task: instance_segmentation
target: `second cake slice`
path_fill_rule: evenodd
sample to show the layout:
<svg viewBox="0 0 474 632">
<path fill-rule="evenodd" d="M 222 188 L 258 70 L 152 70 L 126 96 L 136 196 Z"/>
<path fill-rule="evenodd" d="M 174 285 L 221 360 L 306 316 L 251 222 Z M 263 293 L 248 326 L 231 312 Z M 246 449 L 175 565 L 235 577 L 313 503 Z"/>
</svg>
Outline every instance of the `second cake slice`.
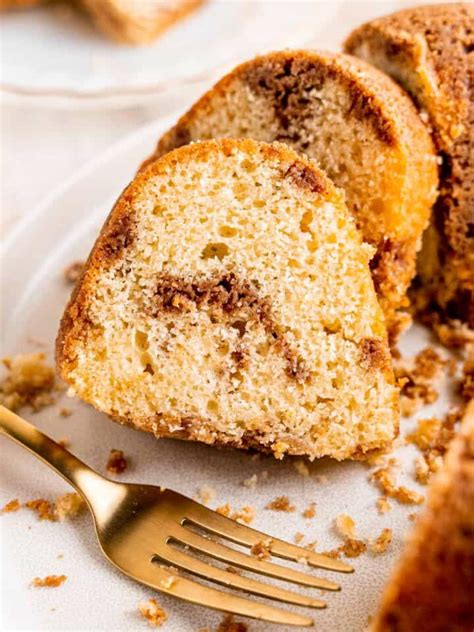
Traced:
<svg viewBox="0 0 474 632">
<path fill-rule="evenodd" d="M 82 278 L 64 314 L 57 343 L 58 362 L 62 375 L 78 396 L 112 417 L 154 434 L 272 451 L 280 458 L 284 453 L 338 458 L 359 457 L 390 442 L 398 430 L 397 399 L 382 313 L 376 298 L 368 263 L 373 249 L 363 244 L 341 194 L 317 167 L 282 145 L 228 140 L 200 142 L 171 152 L 143 171 L 121 196 L 96 242 Z"/>
</svg>

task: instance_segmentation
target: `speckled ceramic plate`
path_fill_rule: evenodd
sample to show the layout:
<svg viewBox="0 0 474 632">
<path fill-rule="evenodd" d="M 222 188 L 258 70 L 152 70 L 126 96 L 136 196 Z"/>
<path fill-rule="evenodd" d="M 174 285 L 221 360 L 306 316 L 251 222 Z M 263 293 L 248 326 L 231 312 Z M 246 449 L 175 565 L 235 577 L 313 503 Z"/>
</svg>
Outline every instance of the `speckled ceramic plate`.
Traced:
<svg viewBox="0 0 474 632">
<path fill-rule="evenodd" d="M 163 485 L 192 496 L 205 484 L 216 490 L 212 508 L 229 501 L 237 509 L 248 503 L 256 508 L 255 528 L 292 541 L 297 531 L 305 534 L 305 542 L 317 540 L 319 550 L 327 550 L 341 543 L 333 529 L 334 519 L 343 512 L 354 517 L 360 537 L 375 538 L 385 526 L 393 530 L 393 544 L 383 556 L 366 553 L 354 560 L 355 574 L 340 577 L 343 592 L 327 595 L 328 609 L 313 612 L 319 632 L 358 632 L 365 629 L 369 616 L 374 612 L 384 584 L 411 525 L 408 515 L 418 508 L 393 504 L 393 510 L 384 516 L 378 514 L 375 503 L 380 493 L 368 481 L 369 467 L 360 463 L 336 463 L 326 459 L 310 464 L 308 478 L 298 473 L 292 460 L 278 462 L 270 457 L 255 458 L 247 453 L 170 440 L 155 440 L 152 436 L 119 426 L 75 399 L 60 403 L 73 409 L 72 417 L 60 418 L 57 405 L 26 417 L 55 438 L 69 437 L 72 452 L 103 473 L 110 448 L 123 449 L 131 464 L 122 479 Z M 89 515 L 68 523 L 39 522 L 32 513 L 25 509 L 1 517 L 1 618 L 3 630 L 94 631 L 134 631 L 147 628 L 147 623 L 138 617 L 137 603 L 155 595 L 169 614 L 168 622 L 162 628 L 164 632 L 196 632 L 200 628 L 215 629 L 222 615 L 159 595 L 123 576 L 102 558 L 95 540 Z M 74 260 L 85 258 L 115 198 L 171 121 L 163 120 L 133 134 L 77 173 L 15 228 L 3 246 L 0 285 L 2 301 L 2 355 L 43 349 L 52 362 L 53 344 L 60 316 L 70 291 L 63 277 L 63 269 Z M 2 437 L 0 505 L 17 496 L 22 502 L 39 496 L 49 498 L 69 490 L 65 483 L 29 454 Z M 396 450 L 403 467 L 398 479 L 412 489 L 420 489 L 413 480 L 414 446 L 405 446 Z M 406 354 L 414 353 L 427 343 L 428 333 L 415 326 L 404 337 L 402 347 Z M 29 588 L 32 578 L 50 574 L 65 574 L 69 579 L 58 589 Z M 269 500 L 286 493 L 297 509 L 292 513 L 279 513 L 264 509 Z M 438 403 L 419 412 L 420 417 L 443 412 L 451 400 L 449 384 L 444 385 Z M 249 631 L 290 630 L 251 621 Z M 317 515 L 309 521 L 301 514 L 310 502 L 317 502 Z M 243 485 L 243 480 L 257 474 L 255 490 Z M 412 426 L 413 420 L 402 423 L 403 434 Z M 319 575 L 335 577 L 322 571 Z"/>
</svg>

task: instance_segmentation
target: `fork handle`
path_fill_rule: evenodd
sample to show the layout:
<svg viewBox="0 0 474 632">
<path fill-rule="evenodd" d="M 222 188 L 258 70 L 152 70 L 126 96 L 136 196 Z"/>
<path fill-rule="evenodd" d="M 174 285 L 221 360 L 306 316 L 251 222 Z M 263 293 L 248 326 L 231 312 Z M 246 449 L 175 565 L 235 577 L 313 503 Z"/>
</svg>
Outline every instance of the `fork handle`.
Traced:
<svg viewBox="0 0 474 632">
<path fill-rule="evenodd" d="M 95 491 L 99 491 L 101 487 L 105 488 L 115 484 L 90 468 L 67 450 L 44 434 L 31 424 L 5 407 L 0 405 L 0 432 L 27 449 L 54 470 L 76 489 L 89 502 L 88 495 Z"/>
</svg>

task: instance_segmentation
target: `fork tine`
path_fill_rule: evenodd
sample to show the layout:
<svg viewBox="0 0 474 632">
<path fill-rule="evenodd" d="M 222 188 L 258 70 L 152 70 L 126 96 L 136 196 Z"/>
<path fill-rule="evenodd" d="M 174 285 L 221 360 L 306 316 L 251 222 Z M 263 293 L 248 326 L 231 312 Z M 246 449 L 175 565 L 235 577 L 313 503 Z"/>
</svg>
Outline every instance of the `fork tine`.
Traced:
<svg viewBox="0 0 474 632">
<path fill-rule="evenodd" d="M 275 623 L 299 626 L 312 626 L 314 622 L 311 618 L 278 608 L 257 602 L 209 587 L 177 575 L 155 564 L 149 563 L 142 568 L 138 576 L 128 571 L 124 572 L 137 581 L 159 591 L 182 599 L 195 604 L 234 614 Z"/>
<path fill-rule="evenodd" d="M 222 545 L 181 526 L 176 525 L 170 532 L 168 540 L 174 540 L 182 544 L 186 545 L 199 552 L 204 553 L 218 560 L 255 572 L 286 581 L 311 587 L 329 590 L 340 590 L 339 585 L 325 579 L 310 576 L 290 568 L 284 567 L 256 558 Z M 265 535 L 266 540 L 270 539 Z"/>
<path fill-rule="evenodd" d="M 207 564 L 176 549 L 169 546 L 163 546 L 156 555 L 157 560 L 183 569 L 191 573 L 231 588 L 266 597 L 280 601 L 306 607 L 321 608 L 325 608 L 326 604 L 324 601 L 295 593 L 272 585 L 263 583 L 250 578 L 244 577 Z"/>
<path fill-rule="evenodd" d="M 303 557 L 309 565 L 329 570 L 347 573 L 353 572 L 353 567 L 339 560 L 313 552 L 270 536 L 254 529 L 240 524 L 233 520 L 206 508 L 198 503 L 192 502 L 191 511 L 187 512 L 184 522 L 188 522 L 214 534 L 246 547 L 250 547 L 268 538 L 272 538 L 271 554 L 291 561 L 300 561 Z"/>
</svg>

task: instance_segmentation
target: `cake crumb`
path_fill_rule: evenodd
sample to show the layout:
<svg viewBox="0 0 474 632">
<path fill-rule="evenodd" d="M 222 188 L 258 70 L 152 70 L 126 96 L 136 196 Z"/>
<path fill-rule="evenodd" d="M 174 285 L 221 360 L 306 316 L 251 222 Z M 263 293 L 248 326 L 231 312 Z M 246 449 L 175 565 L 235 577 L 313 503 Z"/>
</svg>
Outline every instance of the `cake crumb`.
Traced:
<svg viewBox="0 0 474 632">
<path fill-rule="evenodd" d="M 198 489 L 196 499 L 204 505 L 208 505 L 216 496 L 216 491 L 212 487 L 205 485 Z"/>
<path fill-rule="evenodd" d="M 419 420 L 417 423 L 417 427 L 415 431 L 407 435 L 406 439 L 408 443 L 413 443 L 422 450 L 425 450 L 431 447 L 439 434 L 441 427 L 441 421 L 434 417 Z"/>
<path fill-rule="evenodd" d="M 463 365 L 461 382 L 460 385 L 460 391 L 463 398 L 467 401 L 474 399 L 474 343 L 467 346 L 467 356 Z"/>
<path fill-rule="evenodd" d="M 342 514 L 337 517 L 335 521 L 335 525 L 337 530 L 340 535 L 346 538 L 354 538 L 355 534 L 355 522 L 351 517 L 346 514 Z"/>
<path fill-rule="evenodd" d="M 46 499 L 42 498 L 38 498 L 26 502 L 25 505 L 27 508 L 32 510 L 36 512 L 40 520 L 57 521 L 57 515 L 55 509 L 54 503 Z"/>
<path fill-rule="evenodd" d="M 128 464 L 126 459 L 122 450 L 115 449 L 111 449 L 106 466 L 106 470 L 110 473 L 115 475 L 119 475 L 123 473 L 127 468 Z"/>
<path fill-rule="evenodd" d="M 303 460 L 299 459 L 294 461 L 293 460 L 293 465 L 297 472 L 301 475 L 305 477 L 309 477 L 310 472 L 308 466 Z"/>
<path fill-rule="evenodd" d="M 253 545 L 250 549 L 250 553 L 254 556 L 261 560 L 268 560 L 271 556 L 271 550 L 272 538 L 267 538 L 269 539 L 260 541 Z"/>
<path fill-rule="evenodd" d="M 395 499 L 402 504 L 421 504 L 424 500 L 424 496 L 413 490 L 410 490 L 404 486 L 397 486 L 395 482 L 395 476 L 389 467 L 383 467 L 372 473 L 371 478 L 377 485 L 382 492 L 387 496 Z"/>
<path fill-rule="evenodd" d="M 54 588 L 59 587 L 62 583 L 66 581 L 67 577 L 66 575 L 49 575 L 43 578 L 35 577 L 32 581 L 32 586 L 37 587 L 43 587 Z"/>
<path fill-rule="evenodd" d="M 435 387 L 441 375 L 443 369 L 449 363 L 437 351 L 428 346 L 412 358 L 399 360 L 394 364 L 395 376 L 401 388 L 400 397 L 400 407 L 401 411 L 404 416 L 410 416 L 419 410 L 424 405 L 434 403 L 438 398 L 438 393 Z"/>
<path fill-rule="evenodd" d="M 247 624 L 240 622 L 235 621 L 233 615 L 227 614 L 220 623 L 216 631 L 217 632 L 248 632 L 248 628 Z"/>
<path fill-rule="evenodd" d="M 415 478 L 420 484 L 425 485 L 427 484 L 430 476 L 430 469 L 424 455 L 419 455 L 415 460 Z"/>
<path fill-rule="evenodd" d="M 83 498 L 77 492 L 72 492 L 59 496 L 56 500 L 56 512 L 57 518 L 61 521 L 75 517 L 81 513 L 85 508 L 86 504 Z"/>
<path fill-rule="evenodd" d="M 384 528 L 376 540 L 372 543 L 370 548 L 373 553 L 377 554 L 381 554 L 385 552 L 390 544 L 392 540 L 392 530 L 388 528 Z"/>
<path fill-rule="evenodd" d="M 388 500 L 385 496 L 382 496 L 378 498 L 376 502 L 377 508 L 380 514 L 384 514 L 390 511 L 391 509 L 391 505 Z"/>
<path fill-rule="evenodd" d="M 140 613 L 148 622 L 151 627 L 160 627 L 168 618 L 167 614 L 159 605 L 156 599 L 152 598 L 147 601 L 139 603 L 138 608 Z"/>
<path fill-rule="evenodd" d="M 302 532 L 296 532 L 294 536 L 294 541 L 296 544 L 300 544 L 303 540 L 305 536 Z"/>
<path fill-rule="evenodd" d="M 71 284 L 76 284 L 82 273 L 84 266 L 85 265 L 83 261 L 75 261 L 67 266 L 64 270 L 63 274 L 65 279 L 67 283 Z"/>
<path fill-rule="evenodd" d="M 311 519 L 315 517 L 316 515 L 316 502 L 311 502 L 302 513 L 302 516 L 307 519 Z"/>
<path fill-rule="evenodd" d="M 361 540 L 353 538 L 347 538 L 344 544 L 339 547 L 340 552 L 344 553 L 345 557 L 354 558 L 358 557 L 367 550 L 367 546 L 365 542 Z"/>
<path fill-rule="evenodd" d="M 21 506 L 19 500 L 16 498 L 8 502 L 4 505 L 1 511 L 1 513 L 11 513 L 15 512 L 19 510 Z"/>
<path fill-rule="evenodd" d="M 173 586 L 177 581 L 177 577 L 173 576 L 174 575 L 170 575 L 164 579 L 163 578 L 160 582 L 160 586 L 163 588 L 168 590 L 172 588 Z"/>
<path fill-rule="evenodd" d="M 66 407 L 63 407 L 59 409 L 59 415 L 62 417 L 66 418 L 71 416 L 72 415 L 72 411 L 71 409 Z"/>
<path fill-rule="evenodd" d="M 69 448 L 71 444 L 70 440 L 67 438 L 65 437 L 60 439 L 56 442 L 62 447 L 65 448 Z"/>
<path fill-rule="evenodd" d="M 276 511 L 289 512 L 294 512 L 296 508 L 290 502 L 288 496 L 282 495 L 269 502 L 264 508 Z"/>
<path fill-rule="evenodd" d="M 57 390 L 54 369 L 45 363 L 45 353 L 33 353 L 29 354 L 19 354 L 13 357 L 5 357 L 2 361 L 7 370 L 7 375 L 0 381 L 0 403 L 14 412 L 18 411 L 25 407 L 29 407 L 33 412 L 37 412 L 46 407 L 55 403 L 54 391 Z"/>
<path fill-rule="evenodd" d="M 221 515 L 228 517 L 240 523 L 250 524 L 254 520 L 255 516 L 255 509 L 251 506 L 245 505 L 239 510 L 233 511 L 231 505 L 228 503 L 224 504 L 224 505 L 217 507 L 215 511 Z"/>
<path fill-rule="evenodd" d="M 326 475 L 322 475 L 320 474 L 316 476 L 316 479 L 318 483 L 323 485 L 328 483 L 328 478 Z"/>
<path fill-rule="evenodd" d="M 439 340 L 443 345 L 449 348 L 461 348 L 470 343 L 474 343 L 474 330 L 470 329 L 467 325 L 458 320 L 453 320 L 448 323 L 437 323 L 433 325 L 433 329 Z"/>
</svg>

